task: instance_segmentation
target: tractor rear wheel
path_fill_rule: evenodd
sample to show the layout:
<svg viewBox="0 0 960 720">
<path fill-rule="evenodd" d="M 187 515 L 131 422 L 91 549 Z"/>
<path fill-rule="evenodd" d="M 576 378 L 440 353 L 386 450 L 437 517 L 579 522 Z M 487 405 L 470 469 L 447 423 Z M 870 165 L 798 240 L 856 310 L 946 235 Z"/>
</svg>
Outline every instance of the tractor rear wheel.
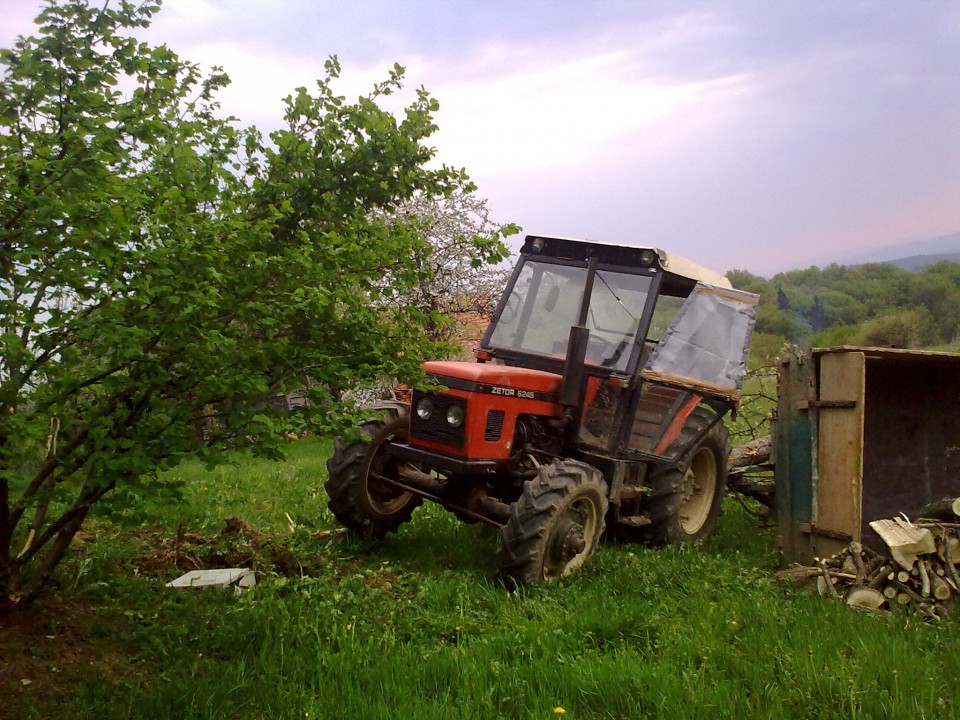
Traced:
<svg viewBox="0 0 960 720">
<path fill-rule="evenodd" d="M 414 510 L 423 501 L 418 496 L 397 489 L 377 478 L 399 479 L 399 466 L 402 461 L 389 457 L 387 449 L 391 441 L 405 441 L 408 431 L 408 418 L 398 404 L 374 409 L 382 417 L 365 422 L 358 431 L 370 441 L 358 440 L 344 447 L 337 439 L 333 456 L 327 461 L 328 479 L 324 486 L 329 498 L 329 507 L 339 522 L 355 533 L 363 536 L 377 538 L 395 530 L 403 523 L 409 520 Z"/>
<path fill-rule="evenodd" d="M 654 473 L 648 480 L 651 491 L 647 505 L 647 513 L 650 519 L 645 535 L 650 542 L 657 545 L 677 545 L 705 540 L 712 533 L 719 515 L 726 480 L 729 449 L 727 431 L 722 422 L 716 425 L 688 452 L 679 465 Z M 689 416 L 678 443 L 686 443 L 699 434 L 714 418 L 710 410 L 698 408 Z"/>
<path fill-rule="evenodd" d="M 584 566 L 594 554 L 604 530 L 607 507 L 607 486 L 600 471 L 585 463 L 567 459 L 540 468 L 536 478 L 525 482 L 521 497 L 512 505 L 508 522 L 502 529 L 502 543 L 497 556 L 499 571 L 507 581 L 519 583 L 550 581 L 569 575 Z"/>
</svg>

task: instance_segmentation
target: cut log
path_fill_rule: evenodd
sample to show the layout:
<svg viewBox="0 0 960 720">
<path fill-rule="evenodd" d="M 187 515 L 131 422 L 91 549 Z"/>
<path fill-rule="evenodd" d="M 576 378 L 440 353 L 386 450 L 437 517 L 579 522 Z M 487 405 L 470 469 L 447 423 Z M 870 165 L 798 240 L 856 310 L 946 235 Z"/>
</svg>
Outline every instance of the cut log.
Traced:
<svg viewBox="0 0 960 720">
<path fill-rule="evenodd" d="M 887 598 L 880 592 L 870 588 L 863 587 L 853 589 L 846 594 L 846 603 L 853 608 L 868 610 L 872 611 L 878 609 L 886 602 Z"/>
<path fill-rule="evenodd" d="M 952 592 L 947 582 L 942 578 L 936 575 L 931 577 L 931 593 L 934 598 L 939 601 L 946 601 L 951 597 Z"/>
<path fill-rule="evenodd" d="M 839 555 L 835 555 L 825 559 L 822 562 L 830 569 L 834 569 L 842 572 L 846 572 L 843 568 L 845 556 Z M 851 573 L 852 575 L 852 568 Z"/>
<path fill-rule="evenodd" d="M 776 572 L 775 576 L 779 579 L 790 581 L 802 584 L 817 577 L 822 577 L 822 570 L 818 567 L 795 566 Z M 843 573 L 836 571 L 830 571 L 832 581 L 838 579 L 851 581 L 857 579 L 854 574 Z"/>
<path fill-rule="evenodd" d="M 919 569 L 919 574 L 921 581 L 921 595 L 924 597 L 930 597 L 930 583 L 929 572 L 927 568 L 927 562 L 922 558 L 917 561 L 917 566 Z"/>
<path fill-rule="evenodd" d="M 951 540 L 956 539 L 951 537 L 946 537 L 943 548 L 944 554 L 944 560 L 946 564 L 947 577 L 950 579 L 954 586 L 954 589 L 960 591 L 960 575 L 957 570 L 954 560 L 955 556 Z"/>
<path fill-rule="evenodd" d="M 956 522 L 960 516 L 960 497 L 954 498 L 946 498 L 929 503 L 920 513 L 920 517 L 930 519 L 940 520 L 948 522 Z"/>
<path fill-rule="evenodd" d="M 946 558 L 948 554 L 954 558 L 960 557 L 960 539 L 951 535 L 946 535 L 938 542 L 938 556 L 946 562 L 950 562 Z"/>
<path fill-rule="evenodd" d="M 816 581 L 817 590 L 818 594 L 822 597 L 826 597 L 829 593 L 828 589 L 828 585 L 831 585 L 827 581 L 822 575 L 818 575 Z"/>
<path fill-rule="evenodd" d="M 892 600 L 896 598 L 898 594 L 898 589 L 893 585 L 887 585 L 883 587 L 882 593 L 886 599 Z"/>
<path fill-rule="evenodd" d="M 766 507 L 775 510 L 776 502 L 775 484 L 771 481 L 761 480 L 751 480 L 741 475 L 730 473 L 727 479 L 727 488 L 731 491 L 755 500 Z"/>
<path fill-rule="evenodd" d="M 897 518 L 871 521 L 870 526 L 886 543 L 894 560 L 907 570 L 912 569 L 916 561 L 918 555 L 934 553 L 936 549 L 934 537 L 930 530 L 925 528 L 918 528 L 906 521 Z"/>
<path fill-rule="evenodd" d="M 875 555 L 865 563 L 865 573 L 868 579 L 873 578 L 882 567 L 886 564 L 887 558 L 883 556 Z"/>
<path fill-rule="evenodd" d="M 868 580 L 867 586 L 878 590 L 882 587 L 884 583 L 892 573 L 890 572 L 891 568 L 889 565 L 884 564 L 875 570 L 870 576 Z"/>
<path fill-rule="evenodd" d="M 912 600 L 915 604 L 919 604 L 923 603 L 923 598 L 913 590 L 910 586 L 903 584 L 897 583 L 899 592 L 898 597 L 898 603 L 905 604 Z M 908 599 L 905 601 L 901 601 L 899 597 L 906 595 Z"/>
<path fill-rule="evenodd" d="M 829 595 L 835 599 L 839 599 L 839 594 L 834 586 L 835 578 L 832 578 L 825 561 L 821 559 L 819 562 L 819 567 L 821 571 L 821 576 L 817 582 L 818 590 L 821 595 Z"/>
<path fill-rule="evenodd" d="M 776 502 L 774 481 L 769 477 L 772 441 L 769 435 L 754 440 L 746 444 L 733 449 L 729 457 L 728 466 L 727 486 L 731 491 L 755 500 L 771 510 L 775 510 Z"/>
<path fill-rule="evenodd" d="M 728 466 L 730 470 L 762 464 L 769 462 L 771 454 L 772 442 L 772 437 L 768 435 L 756 439 L 733 449 L 730 454 Z"/>
<path fill-rule="evenodd" d="M 862 556 L 862 545 L 858 542 L 852 542 L 849 547 L 850 554 L 857 577 L 856 583 L 859 585 L 864 583 L 866 575 L 866 570 Z"/>
</svg>

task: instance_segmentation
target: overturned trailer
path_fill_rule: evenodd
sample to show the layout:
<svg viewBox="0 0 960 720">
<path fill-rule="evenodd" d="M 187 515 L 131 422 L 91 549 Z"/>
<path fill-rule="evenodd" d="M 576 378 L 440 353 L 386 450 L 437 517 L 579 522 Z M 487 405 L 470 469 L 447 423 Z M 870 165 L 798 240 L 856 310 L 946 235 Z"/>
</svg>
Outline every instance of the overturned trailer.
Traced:
<svg viewBox="0 0 960 720">
<path fill-rule="evenodd" d="M 855 540 L 882 553 L 885 545 L 868 523 L 904 514 L 914 519 L 930 501 L 960 495 L 960 354 L 847 346 L 799 352 L 781 361 L 778 378 L 778 401 L 774 443 L 776 490 L 780 540 L 785 561 L 808 564 L 816 557 L 831 556 Z"/>
</svg>

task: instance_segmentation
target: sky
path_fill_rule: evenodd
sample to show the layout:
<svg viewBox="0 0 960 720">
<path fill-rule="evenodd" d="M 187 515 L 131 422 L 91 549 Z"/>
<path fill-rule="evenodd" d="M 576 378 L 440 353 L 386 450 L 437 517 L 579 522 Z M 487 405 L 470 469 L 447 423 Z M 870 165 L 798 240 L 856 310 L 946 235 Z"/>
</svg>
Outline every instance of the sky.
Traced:
<svg viewBox="0 0 960 720">
<path fill-rule="evenodd" d="M 439 162 L 466 169 L 497 222 L 519 224 L 524 232 L 659 247 L 718 270 L 745 269 L 767 276 L 779 271 L 844 261 L 886 247 L 960 232 L 960 3 L 955 0 L 707 0 L 429 0 L 165 0 L 145 38 L 204 66 L 221 65 L 234 81 L 220 96 L 224 110 L 266 132 L 280 126 L 283 96 L 322 77 L 324 60 L 335 54 L 343 66 L 337 90 L 351 100 L 368 91 L 397 62 L 406 69 L 407 100 L 422 85 L 441 103 L 433 143 Z M 0 0 L 0 46 L 11 47 L 18 34 L 33 34 L 39 0 Z"/>
</svg>

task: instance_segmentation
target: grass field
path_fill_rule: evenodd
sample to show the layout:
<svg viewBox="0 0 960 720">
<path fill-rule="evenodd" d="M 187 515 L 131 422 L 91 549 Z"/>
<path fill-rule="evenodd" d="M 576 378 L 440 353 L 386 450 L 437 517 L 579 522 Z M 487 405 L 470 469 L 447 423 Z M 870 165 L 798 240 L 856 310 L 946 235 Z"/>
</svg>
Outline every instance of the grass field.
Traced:
<svg viewBox="0 0 960 720">
<path fill-rule="evenodd" d="M 496 532 L 483 526 L 464 525 L 434 507 L 421 507 L 408 525 L 379 545 L 362 545 L 344 536 L 316 538 L 314 533 L 335 527 L 322 490 L 328 442 L 306 439 L 289 445 L 287 462 L 274 464 L 244 458 L 210 472 L 189 462 L 174 471 L 189 481 L 186 502 L 158 507 L 150 527 L 123 528 L 103 519 L 94 524 L 61 574 L 58 593 L 31 612 L 23 629 L 6 633 L 0 687 L 0 715 L 32 718 L 628 718 L 950 718 L 960 716 L 960 625 L 955 618 L 934 626 L 908 613 L 864 615 L 775 581 L 775 537 L 729 498 L 715 538 L 699 548 L 653 550 L 631 545 L 605 544 L 585 572 L 560 584 L 508 593 L 493 580 Z M 257 588 L 241 596 L 215 590 L 178 592 L 162 584 L 194 565 L 251 565 L 260 572 Z"/>
</svg>

